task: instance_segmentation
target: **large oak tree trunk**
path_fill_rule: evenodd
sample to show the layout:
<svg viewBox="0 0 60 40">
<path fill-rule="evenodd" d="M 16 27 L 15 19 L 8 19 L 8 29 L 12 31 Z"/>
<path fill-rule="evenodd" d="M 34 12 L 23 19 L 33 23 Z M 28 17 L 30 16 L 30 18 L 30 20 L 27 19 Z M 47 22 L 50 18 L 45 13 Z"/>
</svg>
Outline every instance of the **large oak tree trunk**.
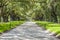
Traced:
<svg viewBox="0 0 60 40">
<path fill-rule="evenodd" d="M 7 13 L 6 14 L 4 8 L 6 7 L 4 6 L 2 7 L 1 8 L 1 15 L 3 19 L 3 22 L 8 22 L 8 18 Z"/>
<path fill-rule="evenodd" d="M 8 22 L 8 16 L 3 16 L 2 19 L 3 17 L 3 22 Z"/>
<path fill-rule="evenodd" d="M 56 22 L 58 22 L 56 11 L 57 6 L 54 6 L 54 3 L 57 1 L 54 0 L 51 5 L 51 21 Z"/>
</svg>

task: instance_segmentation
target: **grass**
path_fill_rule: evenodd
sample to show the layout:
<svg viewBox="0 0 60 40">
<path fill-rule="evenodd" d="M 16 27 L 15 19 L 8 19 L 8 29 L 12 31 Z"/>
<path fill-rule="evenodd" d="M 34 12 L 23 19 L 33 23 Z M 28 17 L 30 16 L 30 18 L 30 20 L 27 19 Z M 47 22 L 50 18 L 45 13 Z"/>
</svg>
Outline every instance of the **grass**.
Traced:
<svg viewBox="0 0 60 40">
<path fill-rule="evenodd" d="M 36 23 L 40 26 L 45 27 L 43 28 L 48 29 L 52 32 L 56 32 L 54 33 L 60 34 L 60 24 L 55 23 L 51 22 L 41 21 L 36 21 Z"/>
<path fill-rule="evenodd" d="M 0 25 L 0 33 L 3 33 L 4 32 L 12 29 L 19 25 L 20 25 L 25 21 L 13 21 L 9 22 L 1 22 Z"/>
</svg>

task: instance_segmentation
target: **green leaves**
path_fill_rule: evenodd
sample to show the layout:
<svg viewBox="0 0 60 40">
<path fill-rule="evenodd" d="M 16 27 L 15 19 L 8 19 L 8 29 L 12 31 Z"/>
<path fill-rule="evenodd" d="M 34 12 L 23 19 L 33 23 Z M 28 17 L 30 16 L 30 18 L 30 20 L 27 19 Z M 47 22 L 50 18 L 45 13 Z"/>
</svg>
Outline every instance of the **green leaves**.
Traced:
<svg viewBox="0 0 60 40">
<path fill-rule="evenodd" d="M 60 10 L 60 6 L 59 6 L 60 5 L 60 1 L 59 0 L 2 0 L 2 1 L 0 1 L 0 5 L 3 4 L 3 5 L 7 5 L 7 6 L 5 6 L 5 8 L 2 9 L 5 10 L 4 13 L 6 13 L 6 16 L 7 14 L 14 14 L 16 16 L 18 15 L 20 18 L 26 18 L 27 19 L 27 18 L 30 18 L 32 19 L 35 18 L 34 21 L 36 18 L 38 18 L 38 20 L 41 20 L 42 19 L 46 21 L 52 21 L 52 22 L 57 19 L 57 16 L 59 17 L 60 14 L 60 11 L 59 10 Z M 12 10 L 14 10 L 14 13 L 12 13 Z M 54 13 L 57 15 L 57 16 L 54 16 Z M 53 14 L 54 17 L 51 16 Z M 6 12 L 6 11 L 8 11 Z M 53 13 L 53 12 L 55 12 Z M 55 18 L 56 17 L 56 19 Z M 2 2 L 2 3 L 1 2 Z M 15 14 L 16 14 L 16 15 Z M 52 17 L 52 18 L 51 18 Z"/>
<path fill-rule="evenodd" d="M 54 33 L 60 34 L 60 24 L 55 23 L 51 22 L 41 21 L 36 21 L 36 23 L 40 26 L 44 27 L 46 29 L 50 30 L 52 32 L 56 32 Z"/>
<path fill-rule="evenodd" d="M 0 33 L 2 33 L 6 31 L 11 30 L 11 29 L 16 27 L 16 26 L 20 25 L 25 21 L 13 21 L 9 22 L 5 23 L 6 22 L 0 23 Z"/>
</svg>

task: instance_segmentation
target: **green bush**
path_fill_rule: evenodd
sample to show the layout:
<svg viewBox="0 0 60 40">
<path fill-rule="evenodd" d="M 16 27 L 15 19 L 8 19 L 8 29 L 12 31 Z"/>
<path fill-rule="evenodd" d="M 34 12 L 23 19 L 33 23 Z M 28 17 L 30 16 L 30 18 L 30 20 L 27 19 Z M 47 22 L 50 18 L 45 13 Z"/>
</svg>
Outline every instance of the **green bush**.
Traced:
<svg viewBox="0 0 60 40">
<path fill-rule="evenodd" d="M 38 25 L 44 27 L 45 29 L 48 24 L 52 24 L 52 22 L 41 21 L 37 21 L 37 23 Z"/>
<path fill-rule="evenodd" d="M 60 34 L 60 24 L 49 22 L 44 21 L 46 22 L 43 21 L 37 21 L 36 23 L 40 26 L 42 26 L 47 29 L 48 29 L 52 32 L 57 32 L 55 33 Z"/>
<path fill-rule="evenodd" d="M 55 23 L 53 24 L 49 24 L 46 26 L 51 27 L 60 27 L 60 24 Z"/>
<path fill-rule="evenodd" d="M 10 21 L 12 22 L 8 22 L 4 23 L 6 22 L 0 23 L 0 33 L 4 32 L 5 31 L 9 30 L 16 27 L 17 26 L 23 23 L 23 21 Z"/>
<path fill-rule="evenodd" d="M 48 24 L 46 27 L 46 28 L 51 30 L 52 32 L 56 32 L 57 34 L 60 33 L 60 24 Z"/>
</svg>

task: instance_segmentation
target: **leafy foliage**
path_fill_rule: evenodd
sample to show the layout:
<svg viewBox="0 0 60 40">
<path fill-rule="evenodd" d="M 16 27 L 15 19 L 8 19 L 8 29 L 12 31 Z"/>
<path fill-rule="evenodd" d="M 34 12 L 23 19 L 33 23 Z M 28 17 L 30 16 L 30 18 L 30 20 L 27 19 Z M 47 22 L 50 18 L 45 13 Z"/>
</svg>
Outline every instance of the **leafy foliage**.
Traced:
<svg viewBox="0 0 60 40">
<path fill-rule="evenodd" d="M 11 29 L 16 27 L 16 26 L 20 25 L 25 21 L 12 21 L 10 22 L 5 23 L 5 22 L 0 23 L 0 33 L 2 33 L 6 31 L 11 30 Z"/>
<path fill-rule="evenodd" d="M 3 19 L 4 22 L 10 21 L 21 20 L 31 20 L 29 19 L 34 20 L 39 20 L 43 21 L 41 20 L 47 21 L 60 23 L 60 1 L 58 0 L 8 0 L 10 1 L 6 0 L 1 0 L 0 3 L 0 12 L 1 10 L 0 15 L 0 20 L 2 20 Z M 8 20 L 9 19 L 11 20 Z M 2 19 L 1 19 L 1 18 L 2 18 Z"/>
<path fill-rule="evenodd" d="M 44 27 L 46 29 L 50 30 L 51 32 L 55 32 L 56 34 L 60 34 L 60 24 L 55 23 L 51 22 L 41 21 L 36 21 L 36 23 L 40 26 Z"/>
</svg>

